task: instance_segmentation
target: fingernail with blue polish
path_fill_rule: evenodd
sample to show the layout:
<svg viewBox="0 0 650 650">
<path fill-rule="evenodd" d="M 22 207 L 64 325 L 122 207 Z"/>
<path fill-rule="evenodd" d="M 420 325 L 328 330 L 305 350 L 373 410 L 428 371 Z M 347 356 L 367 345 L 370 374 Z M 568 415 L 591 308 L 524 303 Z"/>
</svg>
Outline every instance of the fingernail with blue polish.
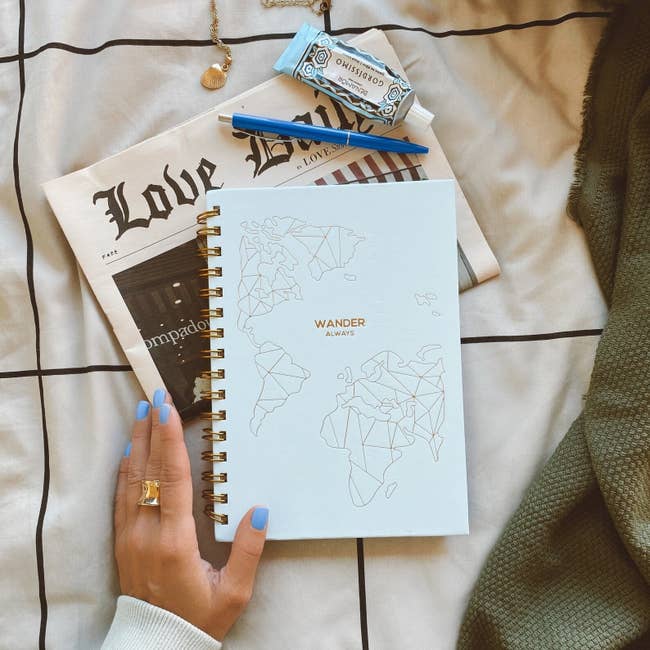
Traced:
<svg viewBox="0 0 650 650">
<path fill-rule="evenodd" d="M 167 404 L 163 404 L 160 408 L 159 415 L 159 422 L 162 424 L 166 424 L 168 420 L 171 409 L 171 405 Z"/>
<path fill-rule="evenodd" d="M 166 392 L 164 389 L 158 389 L 154 392 L 153 399 L 153 405 L 155 409 L 162 406 L 165 400 Z"/>
<path fill-rule="evenodd" d="M 267 524 L 269 512 L 268 508 L 263 507 L 255 508 L 251 517 L 251 524 L 254 529 L 259 530 L 264 530 Z"/>
<path fill-rule="evenodd" d="M 129 442 L 125 450 L 124 455 L 125 457 L 129 457 L 131 452 L 132 444 L 133 443 Z"/>
<path fill-rule="evenodd" d="M 150 409 L 150 404 L 146 401 L 140 401 L 137 406 L 136 413 L 136 419 L 141 420 L 147 417 Z"/>
</svg>

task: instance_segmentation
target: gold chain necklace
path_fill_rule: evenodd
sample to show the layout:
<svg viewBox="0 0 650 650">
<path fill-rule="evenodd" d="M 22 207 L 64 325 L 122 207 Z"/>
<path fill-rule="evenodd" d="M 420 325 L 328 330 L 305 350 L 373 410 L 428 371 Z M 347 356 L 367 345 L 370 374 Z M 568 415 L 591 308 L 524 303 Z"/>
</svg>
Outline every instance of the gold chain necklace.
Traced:
<svg viewBox="0 0 650 650">
<path fill-rule="evenodd" d="M 233 61 L 231 48 L 218 37 L 219 21 L 215 0 L 210 0 L 211 21 L 210 30 L 211 40 L 225 55 L 223 64 L 214 64 L 205 70 L 201 77 L 201 84 L 207 89 L 214 90 L 223 87 L 227 80 L 227 74 Z M 307 7 L 318 16 L 331 8 L 332 0 L 261 0 L 264 8 L 285 7 Z"/>
<path fill-rule="evenodd" d="M 331 0 L 262 0 L 262 5 L 267 8 L 280 7 L 308 7 L 317 15 L 321 15 L 331 7 Z"/>
<path fill-rule="evenodd" d="M 215 0 L 210 0 L 211 20 L 210 33 L 212 42 L 221 50 L 224 51 L 225 55 L 223 64 L 214 64 L 205 70 L 201 77 L 201 84 L 206 88 L 211 90 L 218 89 L 224 86 L 227 80 L 227 74 L 232 62 L 232 53 L 231 48 L 227 45 L 218 37 L 219 21 Z"/>
</svg>

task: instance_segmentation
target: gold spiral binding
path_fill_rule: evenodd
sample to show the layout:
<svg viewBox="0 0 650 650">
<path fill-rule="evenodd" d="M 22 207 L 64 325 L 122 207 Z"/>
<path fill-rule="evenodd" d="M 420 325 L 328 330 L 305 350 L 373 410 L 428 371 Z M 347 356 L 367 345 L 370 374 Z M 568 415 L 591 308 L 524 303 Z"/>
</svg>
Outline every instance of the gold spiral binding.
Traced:
<svg viewBox="0 0 650 650">
<path fill-rule="evenodd" d="M 202 227 L 197 230 L 197 234 L 199 237 L 216 236 L 221 236 L 221 228 L 218 226 L 214 227 Z"/>
<path fill-rule="evenodd" d="M 215 308 L 213 309 L 202 309 L 200 313 L 203 319 L 216 318 L 223 318 L 223 308 Z"/>
<path fill-rule="evenodd" d="M 209 503 L 204 509 L 204 513 L 211 519 L 216 522 L 220 524 L 228 524 L 228 515 L 221 513 L 217 513 Z"/>
<path fill-rule="evenodd" d="M 222 442 L 226 440 L 227 435 L 225 431 L 213 431 L 211 427 L 203 427 L 203 432 L 202 439 L 211 442 Z"/>
<path fill-rule="evenodd" d="M 227 462 L 227 452 L 220 452 L 204 451 L 201 455 L 202 460 L 213 462 Z"/>
<path fill-rule="evenodd" d="M 211 350 L 201 350 L 201 358 L 206 359 L 223 359 L 225 355 L 223 349 L 215 349 Z"/>
<path fill-rule="evenodd" d="M 202 492 L 202 498 L 210 502 L 219 503 L 228 503 L 228 494 L 214 494 L 212 490 L 208 489 L 204 489 Z"/>
<path fill-rule="evenodd" d="M 202 491 L 202 497 L 208 502 L 204 509 L 206 515 L 219 524 L 228 524 L 228 515 L 215 510 L 214 504 L 228 504 L 228 493 L 215 492 L 215 484 L 227 483 L 227 472 L 214 472 L 214 464 L 227 462 L 227 451 L 213 451 L 213 444 L 227 441 L 227 431 L 220 429 L 220 423 L 226 420 L 226 410 L 202 412 L 201 419 L 209 421 L 209 426 L 203 427 L 203 439 L 210 443 L 210 447 L 201 454 L 202 460 L 211 464 L 212 468 L 202 472 L 202 480 L 211 486 Z M 208 218 L 220 216 L 219 206 L 198 215 L 197 222 L 200 226 L 197 230 L 197 237 L 199 238 L 198 255 L 206 259 L 213 256 L 220 257 L 222 252 L 220 246 L 208 246 L 205 238 L 221 236 L 221 226 L 207 225 Z M 222 369 L 214 370 L 210 369 L 201 373 L 201 377 L 210 382 L 210 390 L 201 391 L 201 398 L 210 401 L 225 400 L 225 389 L 214 389 L 214 381 L 224 381 L 226 372 Z M 209 320 L 223 318 L 223 308 L 210 306 L 201 310 L 201 317 Z M 223 287 L 202 287 L 199 292 L 201 298 L 223 298 Z M 222 268 L 217 266 L 204 268 L 199 271 L 199 276 L 205 280 L 222 277 Z M 225 355 L 223 348 L 211 348 L 201 351 L 202 359 L 223 359 Z M 224 335 L 224 328 L 212 328 L 201 332 L 201 337 L 211 340 L 223 339 Z"/>
<path fill-rule="evenodd" d="M 196 220 L 200 225 L 204 225 L 207 221 L 207 219 L 213 216 L 220 216 L 220 210 L 219 206 L 215 206 L 212 210 L 208 210 L 201 213 L 197 216 Z"/>
<path fill-rule="evenodd" d="M 225 411 L 213 411 L 209 412 L 203 412 L 199 417 L 204 420 L 218 421 L 222 421 L 226 419 L 226 415 Z"/>
<path fill-rule="evenodd" d="M 201 391 L 201 398 L 207 400 L 225 400 L 225 389 L 220 389 L 215 391 L 210 390 L 208 391 Z"/>
<path fill-rule="evenodd" d="M 220 287 L 215 287 L 213 288 L 200 288 L 199 293 L 200 297 L 209 298 L 213 297 L 218 298 L 223 298 L 223 289 Z"/>
<path fill-rule="evenodd" d="M 227 473 L 214 473 L 210 471 L 203 471 L 202 474 L 202 480 L 209 483 L 223 483 L 227 482 Z"/>
<path fill-rule="evenodd" d="M 222 271 L 220 267 L 218 268 L 207 268 L 199 270 L 199 277 L 205 278 L 214 277 L 222 277 Z"/>
<path fill-rule="evenodd" d="M 218 369 L 214 371 L 204 371 L 200 374 L 202 379 L 210 380 L 214 379 L 221 380 L 225 378 L 225 369 Z"/>
<path fill-rule="evenodd" d="M 211 329 L 201 332 L 200 337 L 203 338 L 215 338 L 219 339 L 224 337 L 224 332 L 223 328 L 218 328 L 214 329 Z"/>
<path fill-rule="evenodd" d="M 217 256 L 217 257 L 221 256 L 221 247 L 206 247 L 200 246 L 197 253 L 202 258 L 206 258 L 213 256 Z"/>
</svg>

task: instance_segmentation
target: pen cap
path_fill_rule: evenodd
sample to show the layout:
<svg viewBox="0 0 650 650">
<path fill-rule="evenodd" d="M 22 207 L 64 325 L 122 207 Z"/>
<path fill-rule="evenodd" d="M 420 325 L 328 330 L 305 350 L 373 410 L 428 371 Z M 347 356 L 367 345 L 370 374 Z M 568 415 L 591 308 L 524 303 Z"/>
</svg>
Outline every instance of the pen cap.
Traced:
<svg viewBox="0 0 650 650">
<path fill-rule="evenodd" d="M 430 126 L 435 115 L 416 103 L 414 103 L 407 113 L 404 119 L 405 123 L 419 130 L 424 130 Z"/>
</svg>

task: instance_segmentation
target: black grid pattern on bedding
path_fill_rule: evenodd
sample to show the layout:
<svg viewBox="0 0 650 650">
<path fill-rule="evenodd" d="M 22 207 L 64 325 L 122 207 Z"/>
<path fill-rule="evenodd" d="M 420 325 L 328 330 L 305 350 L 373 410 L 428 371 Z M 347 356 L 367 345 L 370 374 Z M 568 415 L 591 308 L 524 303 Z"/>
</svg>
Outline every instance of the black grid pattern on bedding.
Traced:
<svg viewBox="0 0 650 650">
<path fill-rule="evenodd" d="M 132 372 L 129 365 L 92 365 L 76 367 L 42 368 L 41 363 L 39 312 L 34 285 L 34 248 L 31 227 L 24 206 L 21 190 L 19 158 L 22 110 L 26 92 L 25 61 L 35 57 L 49 49 L 58 49 L 81 55 L 89 56 L 110 48 L 124 46 L 153 47 L 213 47 L 211 40 L 130 38 L 110 40 L 90 49 L 59 42 L 48 42 L 31 51 L 25 51 L 25 0 L 19 0 L 19 20 L 16 53 L 0 57 L 0 64 L 18 64 L 20 90 L 13 148 L 13 175 L 19 215 L 24 228 L 26 244 L 26 282 L 29 294 L 35 331 L 35 348 L 36 368 L 0 370 L 0 378 L 37 377 L 39 390 L 43 449 L 43 471 L 42 493 L 35 536 L 38 583 L 41 614 L 39 637 L 39 648 L 45 648 L 48 612 L 46 584 L 43 555 L 43 524 L 47 508 L 50 476 L 50 465 L 46 410 L 44 402 L 43 376 L 83 374 L 101 372 Z M 535 20 L 522 23 L 497 25 L 490 28 L 451 30 L 436 32 L 420 27 L 412 27 L 395 24 L 384 24 L 333 28 L 329 10 L 323 16 L 323 28 L 332 34 L 341 35 L 357 34 L 373 27 L 388 31 L 408 31 L 426 34 L 433 38 L 464 37 L 477 37 L 509 31 L 537 28 L 548 28 L 574 19 L 603 19 L 611 14 L 606 11 L 587 11 L 571 12 L 555 18 Z M 475 336 L 461 339 L 461 344 L 491 344 L 503 342 L 521 342 L 550 341 L 564 338 L 598 336 L 603 332 L 600 328 L 532 334 Z M 366 607 L 364 553 L 363 539 L 357 539 L 360 628 L 360 645 L 365 650 L 369 649 Z M 222 39 L 229 44 L 243 44 L 268 40 L 289 40 L 294 33 L 263 33 L 244 37 Z"/>
</svg>

